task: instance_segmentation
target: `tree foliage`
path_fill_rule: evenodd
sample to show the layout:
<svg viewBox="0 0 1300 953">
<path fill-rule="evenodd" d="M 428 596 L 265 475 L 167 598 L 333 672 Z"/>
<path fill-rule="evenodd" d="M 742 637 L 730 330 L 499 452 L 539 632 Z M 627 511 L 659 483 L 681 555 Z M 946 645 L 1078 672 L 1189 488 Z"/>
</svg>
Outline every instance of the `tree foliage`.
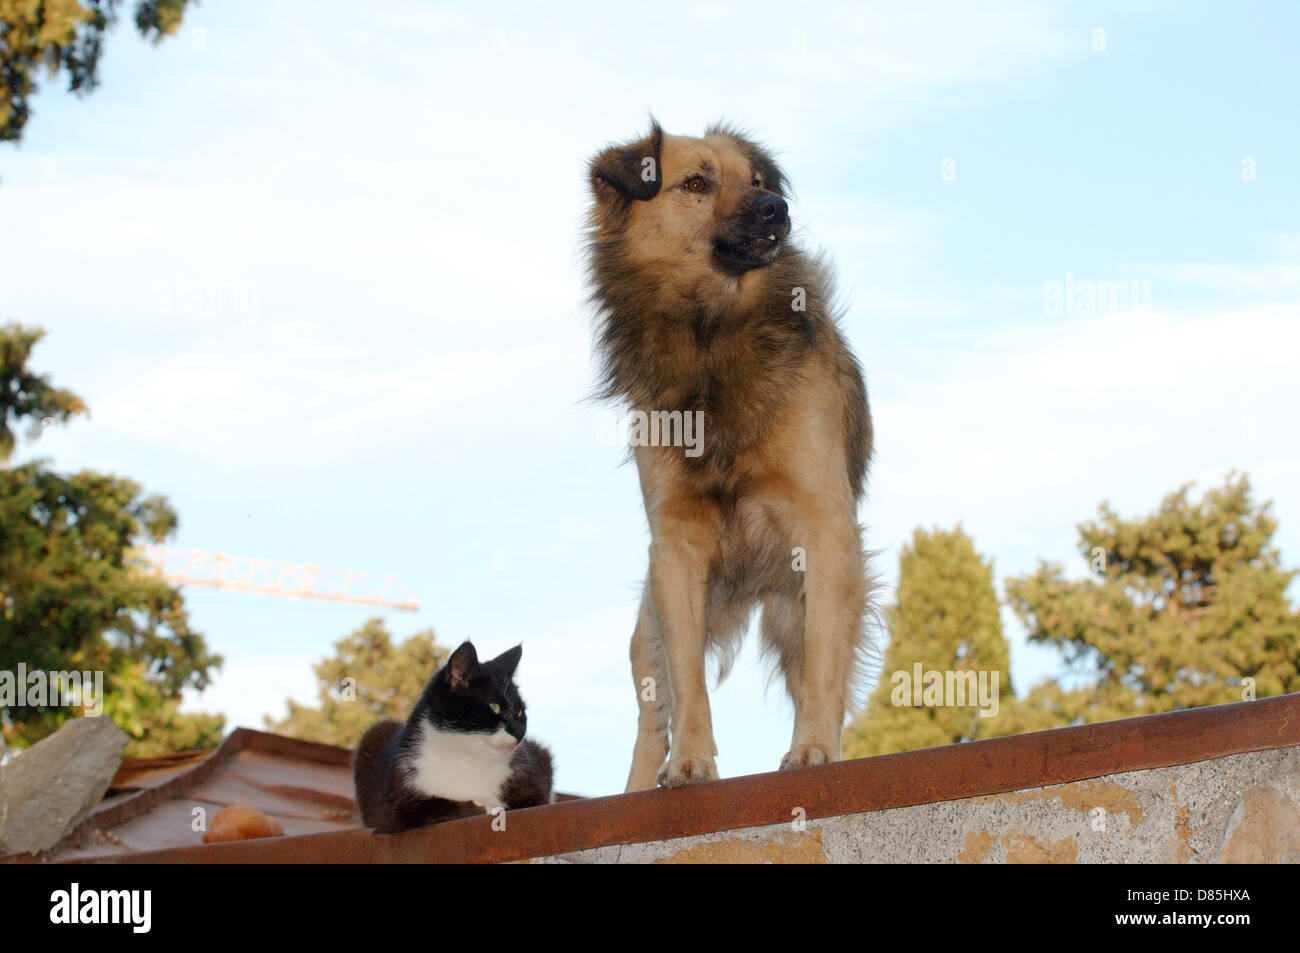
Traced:
<svg viewBox="0 0 1300 953">
<path fill-rule="evenodd" d="M 142 755 L 180 748 L 213 746 L 220 738 L 223 721 L 217 716 L 178 712 L 182 689 L 205 689 L 221 661 L 192 629 L 179 591 L 149 571 L 135 548 L 143 541 L 162 542 L 177 529 L 177 514 L 162 496 L 145 496 L 133 480 L 86 470 L 70 476 L 53 472 L 40 460 L 9 467 L 7 449 L 0 459 L 0 671 L 16 671 L 20 662 L 29 670 L 104 672 L 105 710 L 133 739 L 127 754 Z M 48 419 L 64 420 L 85 410 L 82 400 L 27 369 L 27 360 L 41 332 L 12 325 L 0 328 L 0 440 L 26 421 L 35 425 L 28 435 L 38 435 Z M 32 744 L 74 715 L 66 708 L 50 705 L 0 710 L 0 726 L 8 743 L 21 747 Z"/>
<path fill-rule="evenodd" d="M 1088 579 L 1068 580 L 1060 566 L 1043 563 L 1034 574 L 1006 580 L 1007 597 L 1034 642 L 1057 646 L 1063 653 L 1069 673 L 1084 684 L 1068 689 L 1054 682 L 1036 687 L 1020 705 L 1021 729 L 1094 721 L 1215 704 L 1300 690 L 1300 618 L 1285 595 L 1296 572 L 1283 569 L 1271 539 L 1277 527 L 1269 504 L 1257 505 L 1247 476 L 1230 474 L 1222 486 L 1208 490 L 1200 501 L 1190 499 L 1190 484 L 1166 496 L 1154 514 L 1126 521 L 1103 503 L 1096 521 L 1079 525 L 1079 551 L 1092 572 Z"/>
<path fill-rule="evenodd" d="M 998 718 L 982 717 L 975 703 L 963 707 L 927 707 L 895 704 L 893 673 L 905 673 L 910 682 L 918 662 L 924 671 L 989 673 L 987 685 L 992 688 L 991 672 L 998 672 L 997 695 L 1000 707 L 1013 699 L 1007 642 L 1003 636 L 991 565 L 975 549 L 973 542 L 959 527 L 951 531 L 917 531 L 900 555 L 900 573 L 895 604 L 887 610 L 889 638 L 882 674 L 863 714 L 845 731 L 844 757 L 861 757 L 953 743 L 986 735 Z"/>
<path fill-rule="evenodd" d="M 282 720 L 264 719 L 269 730 L 307 740 L 353 748 L 369 726 L 382 717 L 406 720 L 432 674 L 445 663 L 451 651 L 436 644 L 433 629 L 420 631 L 396 646 L 381 619 L 375 618 L 335 644 L 336 654 L 313 667 L 318 683 L 319 707 L 309 707 L 287 698 L 288 715 Z"/>
<path fill-rule="evenodd" d="M 43 67 L 52 76 L 67 74 L 69 92 L 86 94 L 98 86 L 98 66 L 106 33 L 115 22 L 121 0 L 0 0 L 0 141 L 18 141 L 30 116 L 30 100 L 39 88 L 35 78 Z M 188 0 L 138 0 L 134 8 L 134 22 L 141 35 L 156 42 L 178 31 Z"/>
<path fill-rule="evenodd" d="M 14 429 L 23 418 L 30 422 L 26 436 L 34 440 L 44 427 L 55 422 L 65 422 L 74 415 L 86 413 L 83 401 L 70 391 L 54 387 L 46 376 L 37 374 L 27 367 L 32 348 L 43 338 L 43 331 L 8 324 L 0 328 L 0 463 L 6 462 L 13 452 L 16 442 Z"/>
</svg>

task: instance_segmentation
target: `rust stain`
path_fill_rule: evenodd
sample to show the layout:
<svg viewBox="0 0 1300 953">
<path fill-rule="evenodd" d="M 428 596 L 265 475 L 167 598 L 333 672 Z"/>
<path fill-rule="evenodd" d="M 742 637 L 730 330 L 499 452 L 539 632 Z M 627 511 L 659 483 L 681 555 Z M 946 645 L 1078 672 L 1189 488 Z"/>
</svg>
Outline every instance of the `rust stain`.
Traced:
<svg viewBox="0 0 1300 953">
<path fill-rule="evenodd" d="M 1194 830 L 1190 828 L 1190 811 L 1186 804 L 1178 804 L 1177 785 L 1177 779 L 1173 778 L 1170 784 L 1170 795 L 1175 804 L 1174 821 L 1174 835 L 1170 844 L 1173 861 L 1181 864 L 1188 863 L 1197 852 L 1188 843 L 1189 839 L 1204 830 L 1205 824 Z"/>
<path fill-rule="evenodd" d="M 1007 837 L 1002 838 L 1001 843 L 1007 851 L 1007 864 L 1072 864 L 1077 861 L 1078 845 L 1074 838 L 1068 836 L 1056 842 L 1046 841 L 1041 842 L 1030 834 L 1014 828 Z"/>
<path fill-rule="evenodd" d="M 1101 807 L 1109 813 L 1123 813 L 1127 815 L 1131 824 L 1136 825 L 1144 819 L 1145 814 L 1135 794 L 1130 790 L 1114 782 L 1084 781 L 1043 790 L 1014 792 L 981 798 L 984 802 L 1000 800 L 1013 803 L 1020 803 L 1046 799 L 1058 799 L 1063 807 L 1087 814 L 1097 807 Z"/>
<path fill-rule="evenodd" d="M 738 864 L 827 864 L 819 829 L 814 829 L 803 835 L 781 835 L 759 842 L 742 839 L 733 839 L 691 847 L 659 860 L 657 864 L 710 864 L 715 863 Z"/>
<path fill-rule="evenodd" d="M 1184 864 L 1190 861 L 1195 852 L 1187 842 L 1191 834 L 1189 830 L 1189 811 L 1186 805 L 1180 805 L 1176 806 L 1174 821 L 1174 829 L 1175 833 L 1172 842 L 1173 861 L 1180 864 Z"/>
<path fill-rule="evenodd" d="M 1279 863 L 1300 861 L 1300 807 L 1284 793 L 1273 786 L 1265 784 L 1256 786 L 1246 791 L 1241 802 L 1242 819 L 1220 854 L 1219 861 L 1223 863 Z"/>
<path fill-rule="evenodd" d="M 968 831 L 965 836 L 965 849 L 956 855 L 956 860 L 963 863 L 972 864 L 982 863 L 995 841 L 994 836 L 986 830 L 979 831 Z"/>
</svg>

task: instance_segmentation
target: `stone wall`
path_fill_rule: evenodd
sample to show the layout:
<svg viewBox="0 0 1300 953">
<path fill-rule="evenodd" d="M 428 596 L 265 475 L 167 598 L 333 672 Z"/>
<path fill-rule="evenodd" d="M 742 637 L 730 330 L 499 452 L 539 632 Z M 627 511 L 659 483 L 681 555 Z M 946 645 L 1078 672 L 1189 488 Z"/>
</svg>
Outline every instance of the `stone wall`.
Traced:
<svg viewBox="0 0 1300 953">
<path fill-rule="evenodd" d="M 1121 773 L 1085 781 L 972 798 L 809 820 L 644 843 L 608 846 L 533 860 L 545 863 L 895 863 L 1225 863 L 1300 862 L 1300 746 L 1234 755 L 1183 765 Z"/>
</svg>

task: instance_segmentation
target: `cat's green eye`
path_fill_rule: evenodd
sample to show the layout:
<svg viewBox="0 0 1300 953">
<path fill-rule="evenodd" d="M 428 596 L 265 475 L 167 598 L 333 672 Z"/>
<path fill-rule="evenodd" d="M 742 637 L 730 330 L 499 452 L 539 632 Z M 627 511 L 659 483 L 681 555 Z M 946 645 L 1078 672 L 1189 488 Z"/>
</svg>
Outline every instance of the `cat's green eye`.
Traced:
<svg viewBox="0 0 1300 953">
<path fill-rule="evenodd" d="M 489 705 L 490 710 L 495 714 L 499 715 L 501 710 L 501 706 L 494 702 Z"/>
</svg>

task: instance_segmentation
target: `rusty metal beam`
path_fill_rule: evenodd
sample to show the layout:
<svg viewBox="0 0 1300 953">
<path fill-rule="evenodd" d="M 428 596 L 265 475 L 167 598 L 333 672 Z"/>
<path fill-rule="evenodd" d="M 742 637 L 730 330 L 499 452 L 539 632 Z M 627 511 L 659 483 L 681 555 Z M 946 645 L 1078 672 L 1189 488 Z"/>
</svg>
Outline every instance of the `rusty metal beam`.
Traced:
<svg viewBox="0 0 1300 953">
<path fill-rule="evenodd" d="M 375 835 L 359 830 L 190 847 L 94 859 L 98 862 L 225 863 L 270 862 L 505 862 L 615 844 L 645 842 L 791 821 L 798 807 L 808 819 L 865 812 L 1079 781 L 1122 772 L 1186 764 L 1240 753 L 1300 745 L 1300 694 L 1265 699 L 1020 735 L 663 790 L 570 801 L 508 813 L 506 831 L 494 831 L 489 816 L 458 819 L 398 835 Z"/>
</svg>

